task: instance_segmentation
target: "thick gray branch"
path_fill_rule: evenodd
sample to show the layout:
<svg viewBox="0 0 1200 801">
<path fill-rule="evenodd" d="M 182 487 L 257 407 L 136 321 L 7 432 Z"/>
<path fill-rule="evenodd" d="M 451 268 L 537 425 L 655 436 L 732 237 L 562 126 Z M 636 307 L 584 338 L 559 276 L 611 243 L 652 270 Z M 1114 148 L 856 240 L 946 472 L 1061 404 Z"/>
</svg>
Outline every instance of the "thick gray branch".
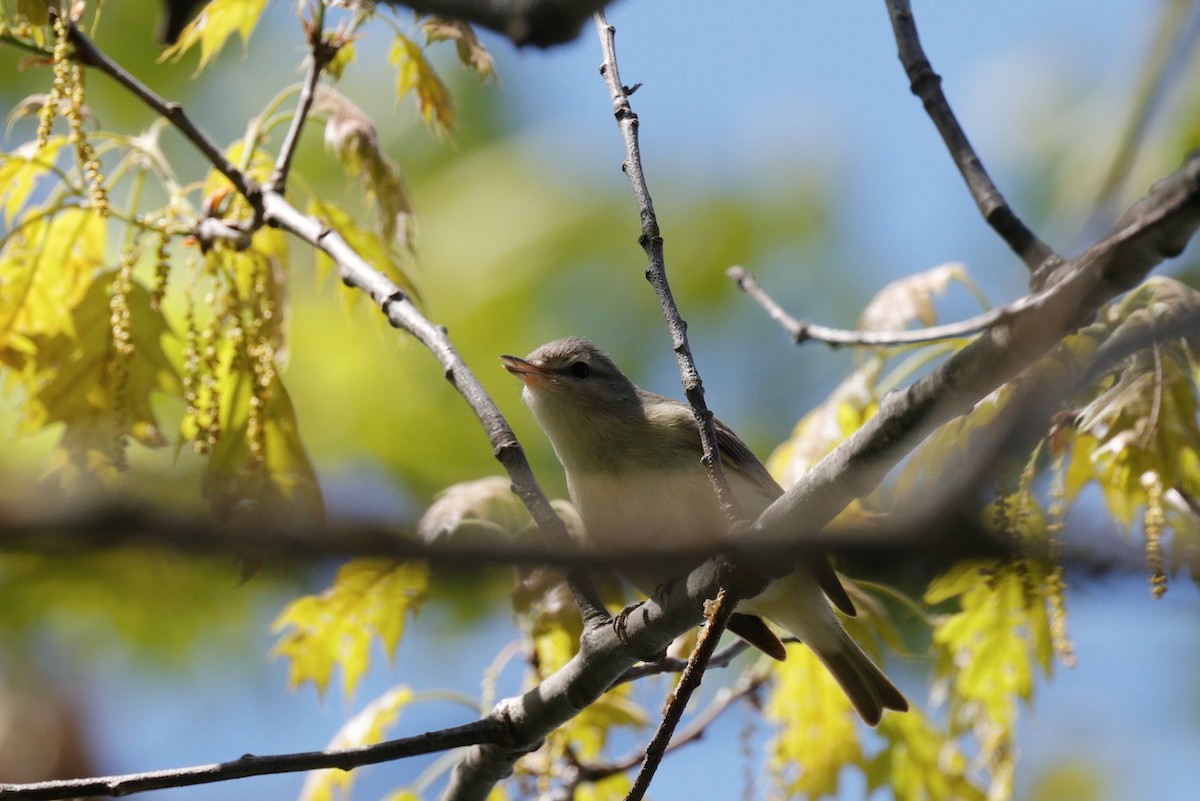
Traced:
<svg viewBox="0 0 1200 801">
<path fill-rule="evenodd" d="M 1200 155 L 1192 154 L 1177 173 L 1160 182 L 1119 221 L 1112 235 L 1062 266 L 1051 277 L 1048 288 L 1010 316 L 998 322 L 939 368 L 906 389 L 885 397 L 876 416 L 821 461 L 762 514 L 748 536 L 778 537 L 784 532 L 799 539 L 817 533 L 852 501 L 874 491 L 891 469 L 937 427 L 971 410 L 975 404 L 1040 358 L 1094 315 L 1100 306 L 1138 283 L 1164 259 L 1178 255 L 1200 225 Z"/>
</svg>

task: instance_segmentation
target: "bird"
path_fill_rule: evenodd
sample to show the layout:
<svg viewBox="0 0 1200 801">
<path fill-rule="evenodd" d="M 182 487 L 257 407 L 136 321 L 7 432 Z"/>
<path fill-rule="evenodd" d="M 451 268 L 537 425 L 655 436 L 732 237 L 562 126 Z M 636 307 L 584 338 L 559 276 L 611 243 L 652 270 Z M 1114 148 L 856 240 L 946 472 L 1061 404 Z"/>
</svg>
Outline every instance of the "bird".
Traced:
<svg viewBox="0 0 1200 801">
<path fill-rule="evenodd" d="M 690 405 L 637 387 L 599 347 L 586 338 L 573 336 L 545 343 L 525 357 L 501 355 L 503 367 L 523 382 L 522 396 L 565 470 L 569 493 L 583 523 L 582 543 L 586 548 L 652 555 L 654 549 L 716 546 L 729 530 L 702 460 L 701 440 Z M 904 696 L 849 635 L 830 604 L 853 616 L 854 606 L 825 555 L 809 555 L 788 574 L 774 580 L 757 596 L 740 600 L 728 628 L 778 660 L 787 656 L 784 647 L 761 619 L 773 621 L 808 646 L 834 677 L 861 718 L 871 726 L 878 724 L 885 709 L 904 711 L 909 707 Z M 714 418 L 717 445 L 732 489 L 742 512 L 754 518 L 784 491 L 733 430 Z M 647 597 L 666 582 L 690 572 L 692 565 L 647 558 L 642 564 L 622 566 L 617 571 Z"/>
</svg>

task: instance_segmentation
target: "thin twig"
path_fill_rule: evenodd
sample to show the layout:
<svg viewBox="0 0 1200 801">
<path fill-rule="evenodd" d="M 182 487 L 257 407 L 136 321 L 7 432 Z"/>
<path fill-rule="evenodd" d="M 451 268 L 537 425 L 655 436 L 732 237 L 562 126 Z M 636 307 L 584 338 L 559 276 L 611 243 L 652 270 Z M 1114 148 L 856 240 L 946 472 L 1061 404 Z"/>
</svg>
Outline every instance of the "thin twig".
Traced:
<svg viewBox="0 0 1200 801">
<path fill-rule="evenodd" d="M 794 318 L 779 306 L 748 271 L 739 266 L 728 268 L 727 274 L 738 287 L 758 303 L 772 319 L 785 329 L 797 345 L 810 340 L 826 343 L 833 347 L 849 346 L 886 347 L 928 343 L 971 336 L 1002 322 L 1007 318 L 1038 302 L 1039 294 L 1028 295 L 1005 307 L 998 307 L 964 321 L 920 329 L 897 331 L 876 331 L 835 329 Z"/>
<path fill-rule="evenodd" d="M 651 676 L 660 675 L 666 673 L 680 673 L 687 668 L 689 660 L 671 657 L 665 657 L 653 662 L 643 663 L 636 665 L 628 670 L 617 680 L 616 684 L 627 683 Z M 727 667 L 738 656 L 745 652 L 749 648 L 749 644 L 744 640 L 738 639 L 723 650 L 714 654 L 709 660 L 708 668 L 720 668 Z"/>
<path fill-rule="evenodd" d="M 57 780 L 24 784 L 0 784 L 0 801 L 45 801 L 93 796 L 118 797 L 152 790 L 198 785 L 257 776 L 325 769 L 351 770 L 358 767 L 443 751 L 481 743 L 503 743 L 506 735 L 501 724 L 492 718 L 486 718 L 464 725 L 354 748 L 272 755 L 246 755 L 232 761 L 174 769 L 79 779 Z"/>
<path fill-rule="evenodd" d="M 97 69 L 110 77 L 154 111 L 167 120 L 196 147 L 210 164 L 230 181 L 234 188 L 248 200 L 253 208 L 259 208 L 261 193 L 257 182 L 230 162 L 213 141 L 191 119 L 180 104 L 163 99 L 97 48 L 85 34 L 69 21 L 68 35 L 80 63 Z"/>
<path fill-rule="evenodd" d="M 667 748 L 667 753 L 673 752 L 685 745 L 701 739 L 709 726 L 739 701 L 754 694 L 766 682 L 769 672 L 754 670 L 742 675 L 732 687 L 721 688 L 707 707 L 692 717 L 685 726 L 679 729 Z M 646 757 L 645 748 L 610 761 L 576 765 L 573 781 L 575 785 L 585 782 L 594 782 L 631 769 L 641 763 Z"/>
<path fill-rule="evenodd" d="M 696 647 L 691 655 L 675 689 L 658 728 L 646 748 L 644 761 L 624 801 L 641 801 L 666 753 L 676 728 L 692 695 L 699 686 L 717 645 L 736 606 L 738 597 L 735 591 L 725 586 L 723 581 L 721 588 L 707 613 L 708 623 L 702 630 Z"/>
<path fill-rule="evenodd" d="M 642 224 L 642 232 L 639 241 L 647 256 L 646 277 L 653 287 L 668 325 L 685 395 L 691 405 L 699 432 L 703 452 L 702 461 L 707 466 L 711 482 L 723 512 L 732 526 L 741 520 L 741 513 L 722 465 L 712 414 L 705 402 L 703 385 L 686 334 L 687 325 L 681 316 L 670 289 L 666 272 L 663 244 L 641 161 L 638 135 L 639 121 L 629 102 L 630 89 L 622 84 L 617 65 L 615 47 L 615 28 L 607 23 L 603 12 L 596 12 L 594 18 L 603 53 L 603 60 L 600 70 L 612 98 L 614 115 L 626 146 L 626 159 L 622 168 L 629 179 L 638 205 Z"/>
<path fill-rule="evenodd" d="M 941 88 L 941 78 L 933 69 L 922 48 L 909 0 L 886 0 L 899 53 L 899 58 L 910 81 L 911 91 L 920 98 L 947 147 L 952 158 L 966 182 L 969 191 L 987 222 L 1022 260 L 1031 272 L 1040 274 L 1050 266 L 1061 261 L 1060 257 L 1020 220 L 990 178 L 956 118 Z"/>
<path fill-rule="evenodd" d="M 316 18 L 312 21 L 309 33 L 310 56 L 308 70 L 302 87 L 301 94 L 288 131 L 280 148 L 268 187 L 284 194 L 292 160 L 299 142 L 300 135 L 314 101 L 318 83 L 323 70 L 336 55 L 338 49 L 323 39 L 324 3 L 317 3 Z"/>
</svg>

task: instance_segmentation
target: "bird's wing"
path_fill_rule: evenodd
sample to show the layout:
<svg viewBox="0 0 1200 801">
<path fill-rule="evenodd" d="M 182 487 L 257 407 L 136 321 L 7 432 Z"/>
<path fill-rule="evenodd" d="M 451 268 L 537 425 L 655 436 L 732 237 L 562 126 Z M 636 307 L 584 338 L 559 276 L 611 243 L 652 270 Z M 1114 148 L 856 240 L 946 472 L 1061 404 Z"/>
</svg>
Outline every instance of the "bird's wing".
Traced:
<svg viewBox="0 0 1200 801">
<path fill-rule="evenodd" d="M 783 494 L 783 490 L 762 463 L 731 429 L 714 417 L 714 425 L 718 447 L 721 453 L 723 467 L 747 480 L 761 493 L 768 504 Z M 803 560 L 813 572 L 823 592 L 838 609 L 850 616 L 856 615 L 855 606 L 838 578 L 827 557 L 818 553 Z"/>
</svg>

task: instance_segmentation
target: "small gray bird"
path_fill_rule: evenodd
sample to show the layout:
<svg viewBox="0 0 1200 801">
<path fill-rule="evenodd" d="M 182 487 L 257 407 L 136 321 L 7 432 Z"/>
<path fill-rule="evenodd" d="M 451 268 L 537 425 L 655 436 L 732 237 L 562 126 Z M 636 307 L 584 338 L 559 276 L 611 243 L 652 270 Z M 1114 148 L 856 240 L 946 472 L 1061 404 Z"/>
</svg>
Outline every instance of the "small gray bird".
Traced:
<svg viewBox="0 0 1200 801">
<path fill-rule="evenodd" d="M 700 544 L 718 544 L 728 530 L 701 458 L 701 444 L 690 406 L 638 388 L 593 342 L 576 336 L 546 343 L 524 358 L 502 355 L 503 366 L 523 382 L 523 398 L 549 438 L 566 475 L 570 496 L 585 526 L 585 546 L 635 552 Z M 864 721 L 876 726 L 884 709 L 907 710 L 905 698 L 844 630 L 829 602 L 853 616 L 854 606 L 826 558 L 812 556 L 800 562 L 793 572 L 771 582 L 761 594 L 741 602 L 729 628 L 777 658 L 784 658 L 783 647 L 757 616 L 773 621 L 808 645 L 839 683 Z M 744 514 L 753 518 L 784 492 L 743 442 L 721 422 L 715 421 L 718 446 L 733 490 Z M 647 596 L 667 580 L 686 574 L 694 565 L 671 566 L 654 559 L 645 565 L 627 567 L 620 572 Z"/>
</svg>

